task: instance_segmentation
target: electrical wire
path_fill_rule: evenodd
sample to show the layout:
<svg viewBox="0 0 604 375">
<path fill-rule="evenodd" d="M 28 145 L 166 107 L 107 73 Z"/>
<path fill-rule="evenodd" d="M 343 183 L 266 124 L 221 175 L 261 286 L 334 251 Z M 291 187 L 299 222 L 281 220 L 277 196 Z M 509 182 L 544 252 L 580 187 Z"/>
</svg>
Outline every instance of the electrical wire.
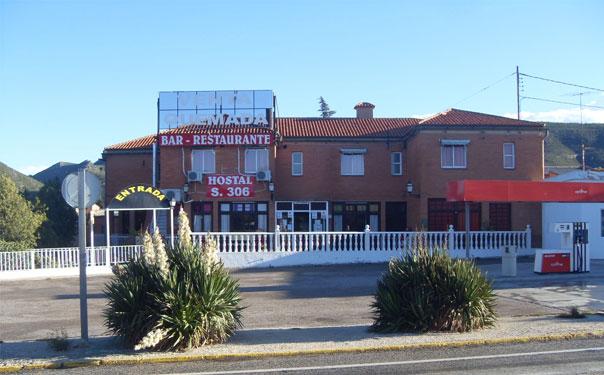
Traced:
<svg viewBox="0 0 604 375">
<path fill-rule="evenodd" d="M 569 105 L 586 107 L 593 108 L 604 109 L 604 106 L 589 105 L 577 103 L 561 101 L 542 98 L 533 97 L 527 96 L 523 96 L 519 97 L 522 99 L 526 99 L 539 101 L 555 103 L 560 104 L 565 104 Z"/>
<path fill-rule="evenodd" d="M 571 83 L 564 82 L 546 78 L 535 76 L 523 73 L 519 73 L 519 75 L 531 78 L 550 82 L 558 84 L 566 85 L 585 89 L 598 91 L 600 92 L 604 92 L 604 89 L 602 89 L 591 87 L 579 85 Z"/>
<path fill-rule="evenodd" d="M 464 102 L 481 93 L 489 89 L 507 79 L 515 75 L 516 73 L 517 72 L 510 73 L 512 74 L 507 75 L 493 83 L 492 83 L 481 89 L 469 96 L 453 104 L 453 106 L 457 106 L 459 104 Z"/>
</svg>

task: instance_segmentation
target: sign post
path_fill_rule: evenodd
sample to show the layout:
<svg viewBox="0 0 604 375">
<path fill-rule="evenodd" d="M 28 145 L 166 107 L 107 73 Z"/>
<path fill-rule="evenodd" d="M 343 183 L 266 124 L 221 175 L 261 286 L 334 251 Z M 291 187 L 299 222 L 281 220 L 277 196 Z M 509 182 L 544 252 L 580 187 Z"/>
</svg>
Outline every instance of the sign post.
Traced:
<svg viewBox="0 0 604 375">
<path fill-rule="evenodd" d="M 78 215 L 78 227 L 79 249 L 79 263 L 80 285 L 80 310 L 81 332 L 81 337 L 86 343 L 88 340 L 88 327 L 87 304 L 87 294 L 86 271 L 87 260 L 86 251 L 86 218 L 85 195 L 85 190 L 86 186 L 85 181 L 85 169 L 81 168 L 78 172 L 78 206 L 79 210 Z"/>
<path fill-rule="evenodd" d="M 81 168 L 76 175 L 75 173 L 69 174 L 63 181 L 61 189 L 62 195 L 68 205 L 78 210 L 78 241 L 79 249 L 80 303 L 81 337 L 83 341 L 88 342 L 87 291 L 86 276 L 86 269 L 88 261 L 86 247 L 86 209 L 91 207 L 100 197 L 100 181 L 93 174 L 86 174 L 85 168 Z"/>
</svg>

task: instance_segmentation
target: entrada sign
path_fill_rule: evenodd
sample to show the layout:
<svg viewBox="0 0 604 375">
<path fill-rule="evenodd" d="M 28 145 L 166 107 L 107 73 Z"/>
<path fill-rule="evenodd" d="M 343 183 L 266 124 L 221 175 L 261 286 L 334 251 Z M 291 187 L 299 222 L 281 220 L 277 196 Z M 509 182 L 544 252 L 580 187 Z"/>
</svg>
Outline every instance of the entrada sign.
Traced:
<svg viewBox="0 0 604 375">
<path fill-rule="evenodd" d="M 253 145 L 270 145 L 274 142 L 274 138 L 273 134 L 166 134 L 164 135 L 159 135 L 158 146 L 219 146 L 223 145 L 228 146 Z"/>
<path fill-rule="evenodd" d="M 254 187 L 255 177 L 246 175 L 209 175 L 207 178 L 206 198 L 211 198 L 230 197 L 228 198 L 239 197 L 254 197 Z"/>
<path fill-rule="evenodd" d="M 143 184 L 136 184 L 120 189 L 107 207 L 109 209 L 154 209 L 169 208 L 170 203 L 162 191 L 155 187 Z"/>
<path fill-rule="evenodd" d="M 123 201 L 127 197 L 135 193 L 146 193 L 152 196 L 160 201 L 166 198 L 164 194 L 161 190 L 150 186 L 144 185 L 134 185 L 136 186 L 131 186 L 124 189 L 119 192 L 114 198 L 118 201 Z"/>
</svg>

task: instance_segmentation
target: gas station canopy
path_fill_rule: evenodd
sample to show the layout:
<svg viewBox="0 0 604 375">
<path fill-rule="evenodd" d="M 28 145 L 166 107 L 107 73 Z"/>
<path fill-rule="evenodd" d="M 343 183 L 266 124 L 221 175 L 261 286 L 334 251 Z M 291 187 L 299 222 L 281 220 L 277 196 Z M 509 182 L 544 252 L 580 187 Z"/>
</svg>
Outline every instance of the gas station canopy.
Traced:
<svg viewBox="0 0 604 375">
<path fill-rule="evenodd" d="M 512 180 L 461 180 L 447 182 L 447 201 L 482 202 L 604 202 L 604 183 L 574 182 L 516 181 Z"/>
</svg>

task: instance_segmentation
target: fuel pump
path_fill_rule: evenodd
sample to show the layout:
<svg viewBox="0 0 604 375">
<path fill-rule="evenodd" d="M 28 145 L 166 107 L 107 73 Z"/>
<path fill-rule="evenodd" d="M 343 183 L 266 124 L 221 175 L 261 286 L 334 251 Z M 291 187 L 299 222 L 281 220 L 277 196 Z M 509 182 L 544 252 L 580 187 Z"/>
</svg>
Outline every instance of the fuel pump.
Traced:
<svg viewBox="0 0 604 375">
<path fill-rule="evenodd" d="M 560 244 L 558 249 L 548 249 L 536 250 L 534 271 L 538 273 L 577 272 L 590 272 L 590 257 L 588 245 L 588 227 L 586 222 L 570 222 L 568 223 L 556 223 L 553 227 L 553 232 L 560 234 Z"/>
</svg>

